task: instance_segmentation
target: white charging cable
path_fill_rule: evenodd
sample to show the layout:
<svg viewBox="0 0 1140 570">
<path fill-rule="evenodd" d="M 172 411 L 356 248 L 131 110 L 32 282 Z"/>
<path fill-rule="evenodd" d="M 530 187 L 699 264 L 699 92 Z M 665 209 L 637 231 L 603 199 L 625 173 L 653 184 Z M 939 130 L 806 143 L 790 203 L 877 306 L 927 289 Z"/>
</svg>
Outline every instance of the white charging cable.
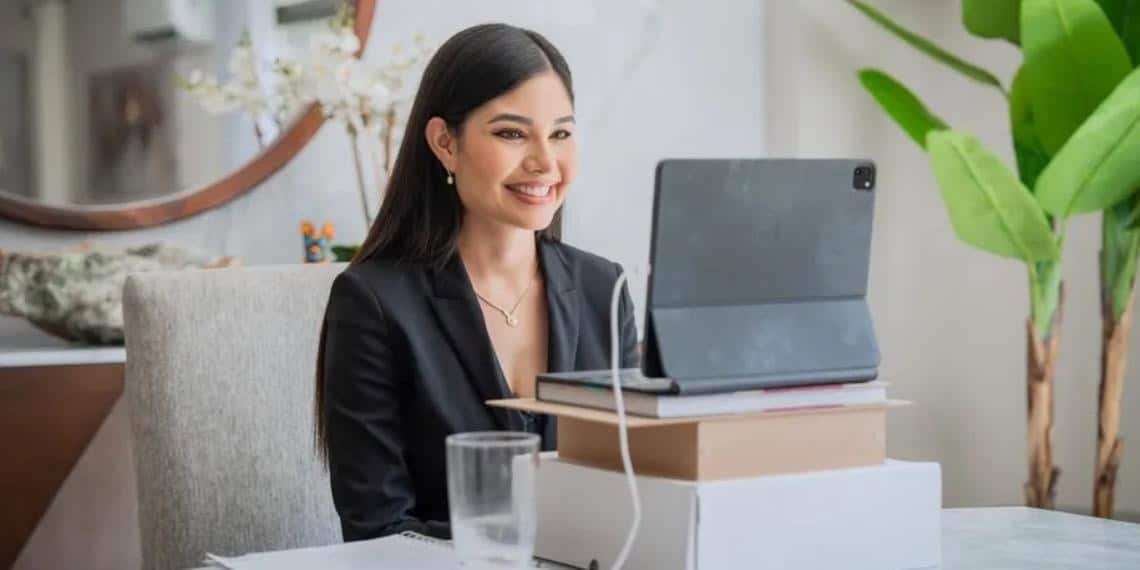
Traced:
<svg viewBox="0 0 1140 570">
<path fill-rule="evenodd" d="M 623 271 L 615 283 L 612 296 L 611 309 L 611 379 L 615 400 L 615 408 L 617 412 L 620 450 L 624 471 L 628 484 L 633 506 L 633 519 L 624 544 L 612 566 L 612 570 L 620 570 L 627 560 L 641 522 L 641 505 L 629 451 L 627 423 L 620 379 L 620 364 L 619 309 L 623 284 L 628 282 L 628 274 Z M 635 268 L 635 272 L 641 274 L 640 268 Z"/>
</svg>

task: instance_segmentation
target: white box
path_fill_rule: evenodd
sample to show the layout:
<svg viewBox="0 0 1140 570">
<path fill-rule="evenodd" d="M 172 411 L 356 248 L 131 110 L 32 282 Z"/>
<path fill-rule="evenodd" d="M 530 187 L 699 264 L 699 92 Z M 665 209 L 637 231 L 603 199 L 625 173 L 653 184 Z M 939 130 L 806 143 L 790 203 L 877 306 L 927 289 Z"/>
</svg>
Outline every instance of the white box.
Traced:
<svg viewBox="0 0 1140 570">
<path fill-rule="evenodd" d="M 707 570 L 757 568 L 877 570 L 925 568 L 940 565 L 941 476 L 939 464 L 890 461 L 878 466 L 732 480 L 696 482 L 637 476 L 642 508 L 641 526 L 625 568 L 629 570 Z M 538 532 L 535 554 L 539 557 L 583 568 L 609 569 L 622 545 L 632 519 L 632 504 L 624 474 L 560 461 L 554 452 L 542 455 L 538 480 Z"/>
</svg>

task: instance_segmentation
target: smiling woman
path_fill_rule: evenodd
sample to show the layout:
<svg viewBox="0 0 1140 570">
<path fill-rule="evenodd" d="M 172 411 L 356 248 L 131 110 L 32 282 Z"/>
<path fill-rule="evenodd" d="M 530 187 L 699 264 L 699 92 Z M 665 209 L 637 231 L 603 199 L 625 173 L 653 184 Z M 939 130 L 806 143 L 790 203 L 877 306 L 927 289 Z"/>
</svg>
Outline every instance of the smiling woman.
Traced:
<svg viewBox="0 0 1140 570">
<path fill-rule="evenodd" d="M 503 24 L 489 24 L 462 30 L 441 46 L 424 72 L 378 218 L 352 264 L 335 280 L 328 300 L 317 365 L 317 439 L 327 456 L 334 498 L 346 540 L 364 539 L 407 530 L 449 536 L 444 437 L 457 432 L 508 430 L 540 433 L 545 450 L 555 447 L 555 420 L 485 406 L 488 399 L 533 396 L 536 373 L 602 368 L 609 364 L 609 304 L 620 269 L 614 262 L 557 242 L 550 228 L 567 195 L 577 169 L 573 89 L 569 67 L 557 49 L 538 33 Z M 622 366 L 636 366 L 637 358 L 633 305 L 626 291 L 621 306 Z"/>
<path fill-rule="evenodd" d="M 472 223 L 490 222 L 541 230 L 549 226 L 556 210 L 562 204 L 576 169 L 576 143 L 573 137 L 573 108 L 564 83 L 554 71 L 547 71 L 534 76 L 510 92 L 477 109 L 460 129 L 453 132 L 442 118 L 434 117 L 428 121 L 425 135 L 433 153 L 450 175 Z"/>
</svg>

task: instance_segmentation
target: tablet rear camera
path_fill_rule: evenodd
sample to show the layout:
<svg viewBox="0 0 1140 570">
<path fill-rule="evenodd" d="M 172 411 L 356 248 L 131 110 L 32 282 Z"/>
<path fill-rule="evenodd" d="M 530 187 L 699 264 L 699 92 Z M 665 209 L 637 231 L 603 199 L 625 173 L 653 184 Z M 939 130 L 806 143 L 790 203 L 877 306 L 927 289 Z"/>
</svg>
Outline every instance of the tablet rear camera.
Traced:
<svg viewBox="0 0 1140 570">
<path fill-rule="evenodd" d="M 862 191 L 869 191 L 873 190 L 875 183 L 875 171 L 873 166 L 867 165 L 861 165 L 854 168 L 853 183 L 853 188 Z"/>
</svg>

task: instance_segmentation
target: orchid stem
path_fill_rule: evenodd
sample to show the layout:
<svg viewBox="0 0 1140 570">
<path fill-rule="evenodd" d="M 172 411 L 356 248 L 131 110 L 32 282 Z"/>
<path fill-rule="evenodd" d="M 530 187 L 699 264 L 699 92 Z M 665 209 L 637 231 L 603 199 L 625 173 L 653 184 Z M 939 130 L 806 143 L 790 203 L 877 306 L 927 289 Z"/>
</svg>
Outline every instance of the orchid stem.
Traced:
<svg viewBox="0 0 1140 570">
<path fill-rule="evenodd" d="M 352 153 L 358 189 L 361 201 L 362 210 L 365 222 L 365 231 L 367 232 L 371 226 L 372 222 L 369 212 L 366 189 L 363 175 L 362 166 L 359 154 L 358 143 L 358 134 L 351 126 L 348 130 L 352 140 L 353 151 Z"/>
</svg>

